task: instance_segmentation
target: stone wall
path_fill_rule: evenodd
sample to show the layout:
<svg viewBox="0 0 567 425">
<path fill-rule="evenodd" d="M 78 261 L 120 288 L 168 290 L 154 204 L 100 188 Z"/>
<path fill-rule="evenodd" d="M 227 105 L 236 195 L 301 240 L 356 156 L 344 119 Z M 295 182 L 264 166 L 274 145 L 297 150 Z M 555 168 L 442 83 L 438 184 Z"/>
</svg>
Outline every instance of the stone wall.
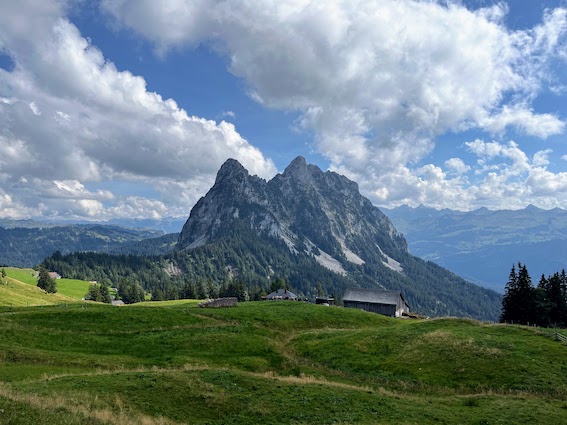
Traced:
<svg viewBox="0 0 567 425">
<path fill-rule="evenodd" d="M 228 297 L 224 298 L 221 298 L 208 300 L 200 303 L 197 305 L 202 308 L 212 308 L 229 307 L 233 307 L 237 306 L 237 298 L 235 297 Z"/>
</svg>

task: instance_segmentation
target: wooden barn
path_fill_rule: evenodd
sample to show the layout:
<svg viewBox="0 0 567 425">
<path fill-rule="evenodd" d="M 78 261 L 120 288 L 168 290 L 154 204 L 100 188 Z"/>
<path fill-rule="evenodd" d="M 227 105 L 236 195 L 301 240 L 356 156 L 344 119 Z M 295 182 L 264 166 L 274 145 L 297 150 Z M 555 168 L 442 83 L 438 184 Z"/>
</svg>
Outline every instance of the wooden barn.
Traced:
<svg viewBox="0 0 567 425">
<path fill-rule="evenodd" d="M 334 298 L 330 297 L 316 297 L 315 302 L 316 304 L 323 305 L 330 305 L 328 306 L 334 305 L 335 301 Z"/>
<path fill-rule="evenodd" d="M 349 308 L 355 308 L 392 317 L 400 317 L 405 313 L 409 313 L 410 308 L 400 291 L 394 291 L 375 289 L 354 288 L 347 290 L 343 298 L 344 307 Z"/>
</svg>

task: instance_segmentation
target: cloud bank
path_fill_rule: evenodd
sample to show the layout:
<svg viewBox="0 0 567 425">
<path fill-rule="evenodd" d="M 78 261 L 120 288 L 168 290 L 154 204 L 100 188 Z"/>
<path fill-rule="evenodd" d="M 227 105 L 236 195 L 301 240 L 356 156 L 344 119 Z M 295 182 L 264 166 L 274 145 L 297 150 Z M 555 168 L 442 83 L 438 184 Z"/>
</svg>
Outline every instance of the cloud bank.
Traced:
<svg viewBox="0 0 567 425">
<path fill-rule="evenodd" d="M 565 133 L 565 117 L 552 110 L 542 110 L 536 100 L 544 93 L 564 96 L 566 84 L 555 71 L 567 61 L 567 10 L 561 7 L 546 10 L 537 26 L 511 31 L 506 22 L 509 11 L 505 1 L 471 11 L 458 2 L 402 0 L 281 0 L 277 1 L 131 0 L 99 0 L 101 16 L 113 29 L 122 28 L 153 43 L 159 60 L 167 60 L 168 53 L 204 45 L 228 59 L 230 72 L 243 80 L 251 98 L 268 108 L 299 113 L 293 127 L 313 135 L 315 149 L 331 161 L 331 169 L 351 177 L 374 202 L 388 207 L 403 204 L 469 209 L 484 206 L 492 208 L 519 208 L 531 202 L 541 207 L 567 207 L 567 173 L 554 171 L 553 151 L 544 145 L 534 150 L 531 144 Z M 208 189 L 220 164 L 228 157 L 236 158 L 252 173 L 268 178 L 277 173 L 274 163 L 239 134 L 234 124 L 194 116 L 171 100 L 147 89 L 145 78 L 117 68 L 68 19 L 68 7 L 81 7 L 81 1 L 47 0 L 26 0 L 3 3 L 0 18 L 0 53 L 14 64 L 0 71 L 0 209 L 2 217 L 62 216 L 96 218 L 127 217 L 155 217 L 188 213 L 190 207 Z M 439 135 L 474 134 L 449 157 L 431 159 L 439 149 Z M 229 109 L 220 116 L 234 121 L 236 114 Z"/>
<path fill-rule="evenodd" d="M 144 78 L 118 69 L 104 57 L 103 53 L 89 42 L 66 17 L 66 2 L 25 0 L 3 4 L 0 16 L 0 52 L 14 62 L 13 70 L 0 69 L 0 204 L 2 216 L 19 217 L 46 215 L 106 218 L 115 216 L 138 217 L 155 217 L 170 213 L 188 214 L 189 208 L 207 189 L 220 165 L 229 157 L 238 158 L 252 173 L 269 178 L 276 172 L 274 164 L 239 134 L 233 125 L 225 121 L 217 122 L 190 115 L 172 99 L 164 99 L 158 94 L 147 90 Z M 160 201 L 131 196 L 118 196 L 107 190 L 90 191 L 85 186 L 88 182 L 123 181 L 149 185 L 159 192 Z"/>
<path fill-rule="evenodd" d="M 448 160 L 443 171 L 439 166 L 422 164 L 425 157 L 433 151 L 436 137 L 449 132 L 477 131 L 500 140 L 511 132 L 519 137 L 544 139 L 565 132 L 564 118 L 552 112 L 534 110 L 534 100 L 544 91 L 561 92 L 552 64 L 566 59 L 567 10 L 563 8 L 546 10 L 539 25 L 523 30 L 511 30 L 506 26 L 507 4 L 503 2 L 473 11 L 456 2 L 400 0 L 291 1 L 225 1 L 171 0 L 162 8 L 150 0 L 102 0 L 102 8 L 118 24 L 153 42 L 159 55 L 167 55 L 168 50 L 190 48 L 205 43 L 230 59 L 230 72 L 247 82 L 250 96 L 267 107 L 300 112 L 297 126 L 315 134 L 316 149 L 331 161 L 331 167 L 360 182 L 362 188 L 374 201 L 389 205 L 424 202 L 428 204 L 465 209 L 484 204 L 495 207 L 500 205 L 495 197 L 484 196 L 485 182 L 464 178 L 462 174 L 474 168 L 460 159 Z M 499 178 L 511 184 L 506 174 L 496 174 Z M 567 208 L 564 197 L 556 201 Z M 539 185 L 530 194 L 537 198 Z M 525 192 L 519 203 L 528 203 Z"/>
</svg>

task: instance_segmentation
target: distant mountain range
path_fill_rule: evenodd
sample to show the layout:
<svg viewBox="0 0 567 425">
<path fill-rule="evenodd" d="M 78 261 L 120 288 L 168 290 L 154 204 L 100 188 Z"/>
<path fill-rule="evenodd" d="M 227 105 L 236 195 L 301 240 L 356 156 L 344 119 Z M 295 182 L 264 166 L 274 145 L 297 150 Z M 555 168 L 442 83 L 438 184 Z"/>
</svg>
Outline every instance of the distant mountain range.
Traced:
<svg viewBox="0 0 567 425">
<path fill-rule="evenodd" d="M 567 267 L 567 211 L 561 209 L 543 210 L 531 205 L 521 210 L 507 210 L 491 211 L 485 208 L 469 212 L 462 212 L 446 209 L 438 210 L 421 206 L 416 208 L 405 206 L 392 209 L 382 208 L 397 228 L 407 239 L 410 253 L 434 262 L 471 281 L 502 292 L 512 265 L 519 261 L 526 264 L 535 285 L 542 273 L 548 275 Z"/>
<path fill-rule="evenodd" d="M 44 258 L 56 252 L 67 253 L 78 251 L 107 252 L 113 252 L 123 246 L 128 246 L 132 251 L 141 247 L 129 244 L 162 236 L 164 232 L 156 230 L 122 228 L 118 226 L 91 224 L 58 225 L 35 222 L 31 220 L 20 221 L 8 220 L 0 220 L 0 265 L 20 267 L 32 267 L 42 262 Z"/>
<path fill-rule="evenodd" d="M 157 230 L 160 234 L 177 233 L 181 231 L 183 225 L 186 221 L 187 217 L 165 217 L 160 219 L 136 219 L 120 218 L 103 221 L 92 221 L 80 220 L 76 221 L 52 220 L 24 220 L 4 219 L 0 218 L 0 227 L 5 229 L 24 228 L 47 228 L 62 227 L 74 225 L 83 225 L 116 226 L 130 229 Z"/>
</svg>

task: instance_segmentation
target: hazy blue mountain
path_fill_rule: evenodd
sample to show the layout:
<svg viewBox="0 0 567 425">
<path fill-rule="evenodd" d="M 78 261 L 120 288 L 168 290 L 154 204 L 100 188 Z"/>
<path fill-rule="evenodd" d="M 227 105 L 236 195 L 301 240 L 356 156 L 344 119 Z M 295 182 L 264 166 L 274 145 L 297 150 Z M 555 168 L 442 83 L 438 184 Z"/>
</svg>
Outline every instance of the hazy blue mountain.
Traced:
<svg viewBox="0 0 567 425">
<path fill-rule="evenodd" d="M 112 254 L 117 254 L 155 256 L 165 255 L 175 249 L 179 237 L 179 233 L 170 233 L 165 235 L 147 239 L 126 242 L 108 250 L 107 251 Z"/>
<path fill-rule="evenodd" d="M 129 219 L 125 218 L 108 220 L 103 224 L 116 225 L 121 227 L 145 229 L 158 230 L 164 233 L 164 234 L 179 233 L 187 219 L 187 217 L 166 217 L 159 219 Z"/>
<path fill-rule="evenodd" d="M 0 265 L 20 267 L 32 267 L 41 262 L 46 257 L 57 251 L 64 253 L 79 251 L 86 251 L 107 252 L 124 244 L 163 235 L 161 231 L 137 229 L 129 229 L 116 226 L 94 224 L 76 225 L 57 225 L 41 223 L 26 220 L 22 222 L 12 221 L 8 223 L 0 223 L 10 227 L 0 227 Z"/>
<path fill-rule="evenodd" d="M 491 211 L 485 208 L 469 212 L 454 211 L 449 209 L 437 210 L 421 206 L 416 208 L 405 206 L 392 209 L 382 208 L 398 229 L 407 239 L 410 253 L 422 258 L 433 261 L 471 281 L 502 292 L 512 264 L 520 261 L 526 264 L 535 283 L 543 273 L 547 275 L 567 267 L 567 211 L 561 209 L 543 210 L 531 205 L 521 210 L 507 210 Z"/>
</svg>

